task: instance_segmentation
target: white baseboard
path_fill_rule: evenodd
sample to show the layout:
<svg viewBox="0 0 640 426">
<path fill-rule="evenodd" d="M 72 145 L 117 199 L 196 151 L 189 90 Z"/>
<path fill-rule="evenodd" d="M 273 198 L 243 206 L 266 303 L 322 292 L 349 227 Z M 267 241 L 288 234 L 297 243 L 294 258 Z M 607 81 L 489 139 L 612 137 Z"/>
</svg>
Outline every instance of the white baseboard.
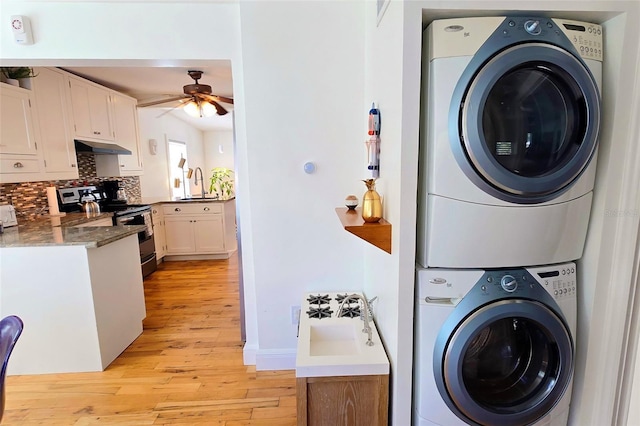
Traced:
<svg viewBox="0 0 640 426">
<path fill-rule="evenodd" d="M 243 350 L 243 361 L 244 365 L 256 365 L 256 354 L 258 350 L 257 345 L 256 345 L 245 343 Z"/>
<path fill-rule="evenodd" d="M 296 349 L 276 349 L 272 350 L 258 350 L 256 354 L 256 371 L 273 370 L 290 370 L 295 369 L 296 363 Z"/>
</svg>

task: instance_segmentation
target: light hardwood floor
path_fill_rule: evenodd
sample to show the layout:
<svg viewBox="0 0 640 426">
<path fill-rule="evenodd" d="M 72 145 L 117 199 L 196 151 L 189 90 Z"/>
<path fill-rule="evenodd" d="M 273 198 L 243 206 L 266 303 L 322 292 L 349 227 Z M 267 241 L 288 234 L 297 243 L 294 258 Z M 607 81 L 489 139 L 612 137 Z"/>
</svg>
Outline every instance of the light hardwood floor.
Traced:
<svg viewBox="0 0 640 426">
<path fill-rule="evenodd" d="M 237 260 L 235 256 L 229 260 L 173 262 L 165 262 L 144 282 L 147 314 L 142 335 L 103 372 L 23 376 L 8 376 L 6 407 L 2 425 L 81 425 L 104 424 L 133 425 L 204 424 L 214 426 L 269 425 L 287 426 L 296 424 L 295 375 L 294 370 L 256 372 L 255 367 L 243 365 L 240 325 Z"/>
</svg>

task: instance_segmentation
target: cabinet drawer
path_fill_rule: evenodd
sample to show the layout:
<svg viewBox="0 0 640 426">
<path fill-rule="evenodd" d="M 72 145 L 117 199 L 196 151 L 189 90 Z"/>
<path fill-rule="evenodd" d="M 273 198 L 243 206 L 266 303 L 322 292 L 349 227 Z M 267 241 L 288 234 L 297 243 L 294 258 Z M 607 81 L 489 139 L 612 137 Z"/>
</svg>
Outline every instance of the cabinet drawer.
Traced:
<svg viewBox="0 0 640 426">
<path fill-rule="evenodd" d="M 164 215 L 205 214 L 218 214 L 222 213 L 222 204 L 218 203 L 204 203 L 197 202 L 193 203 L 173 204 L 167 204 L 162 206 L 162 210 Z"/>
<path fill-rule="evenodd" d="M 20 159 L 2 158 L 0 161 L 0 173 L 6 174 L 13 173 L 35 173 L 39 172 L 39 163 L 37 159 Z"/>
</svg>

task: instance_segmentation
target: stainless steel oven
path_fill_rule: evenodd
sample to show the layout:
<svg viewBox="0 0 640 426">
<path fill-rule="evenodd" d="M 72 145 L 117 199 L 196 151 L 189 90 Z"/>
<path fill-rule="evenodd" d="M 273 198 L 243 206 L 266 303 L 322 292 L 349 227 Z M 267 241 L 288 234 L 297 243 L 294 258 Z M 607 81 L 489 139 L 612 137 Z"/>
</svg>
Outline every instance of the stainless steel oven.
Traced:
<svg viewBox="0 0 640 426">
<path fill-rule="evenodd" d="M 146 227 L 138 233 L 140 253 L 143 277 L 146 277 L 157 269 L 157 264 L 155 250 L 155 242 L 154 240 L 150 205 L 127 205 L 125 209 L 114 212 L 114 225 L 142 225 Z"/>
</svg>

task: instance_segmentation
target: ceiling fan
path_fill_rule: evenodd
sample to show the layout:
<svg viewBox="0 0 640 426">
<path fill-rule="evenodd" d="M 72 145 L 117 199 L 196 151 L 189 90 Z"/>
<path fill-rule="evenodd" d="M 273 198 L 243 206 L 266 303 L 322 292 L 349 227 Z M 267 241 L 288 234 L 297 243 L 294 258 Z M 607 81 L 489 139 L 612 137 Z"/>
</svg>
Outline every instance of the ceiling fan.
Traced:
<svg viewBox="0 0 640 426">
<path fill-rule="evenodd" d="M 234 104 L 233 98 L 225 97 L 212 94 L 212 90 L 211 86 L 203 84 L 199 84 L 199 80 L 201 79 L 203 72 L 199 70 L 190 70 L 186 72 L 196 83 L 183 86 L 184 95 L 180 95 L 153 101 L 139 103 L 137 107 L 148 107 L 176 101 L 181 102 L 169 111 L 182 106 L 186 113 L 194 117 L 209 117 L 217 114 L 221 116 L 229 112 L 220 103 Z"/>
</svg>

